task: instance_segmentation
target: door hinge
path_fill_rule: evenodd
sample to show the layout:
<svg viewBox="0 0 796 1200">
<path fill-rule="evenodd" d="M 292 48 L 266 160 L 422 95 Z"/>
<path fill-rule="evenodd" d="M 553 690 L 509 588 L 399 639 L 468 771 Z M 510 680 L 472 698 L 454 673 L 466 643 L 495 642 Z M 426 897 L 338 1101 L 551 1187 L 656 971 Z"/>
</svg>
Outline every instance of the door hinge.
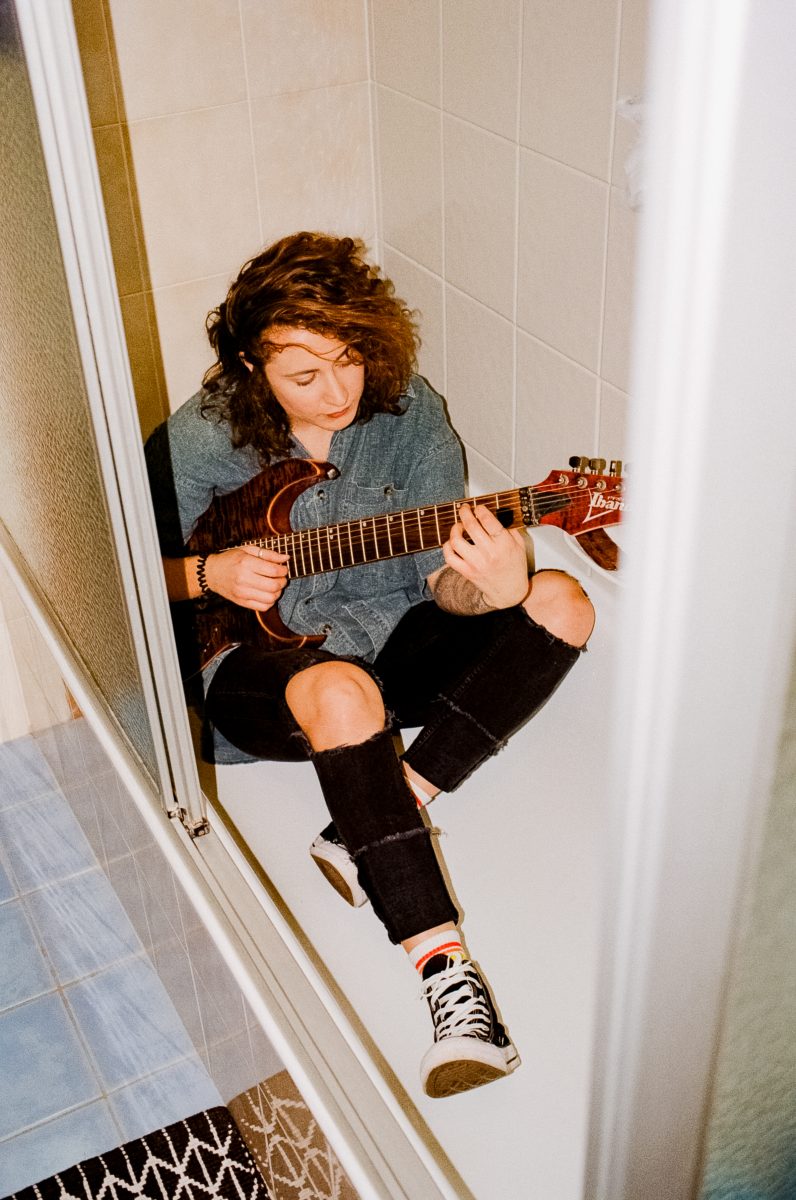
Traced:
<svg viewBox="0 0 796 1200">
<path fill-rule="evenodd" d="M 191 838 L 195 839 L 210 833 L 210 825 L 207 818 L 203 817 L 197 820 L 190 820 L 187 811 L 181 807 L 177 807 L 167 811 L 167 816 L 173 820 L 179 820 L 188 833 Z"/>
</svg>

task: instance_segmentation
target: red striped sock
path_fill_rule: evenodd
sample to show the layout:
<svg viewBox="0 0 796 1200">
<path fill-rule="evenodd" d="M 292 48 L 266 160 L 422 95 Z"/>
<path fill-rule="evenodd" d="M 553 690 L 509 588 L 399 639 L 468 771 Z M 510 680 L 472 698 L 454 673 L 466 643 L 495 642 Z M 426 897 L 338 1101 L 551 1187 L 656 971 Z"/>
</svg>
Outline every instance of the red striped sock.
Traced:
<svg viewBox="0 0 796 1200">
<path fill-rule="evenodd" d="M 422 977 L 424 968 L 430 959 L 438 955 L 442 955 L 456 959 L 463 959 L 467 957 L 462 945 L 461 936 L 457 929 L 439 932 L 426 939 L 409 952 L 409 957 L 412 964 Z"/>
</svg>

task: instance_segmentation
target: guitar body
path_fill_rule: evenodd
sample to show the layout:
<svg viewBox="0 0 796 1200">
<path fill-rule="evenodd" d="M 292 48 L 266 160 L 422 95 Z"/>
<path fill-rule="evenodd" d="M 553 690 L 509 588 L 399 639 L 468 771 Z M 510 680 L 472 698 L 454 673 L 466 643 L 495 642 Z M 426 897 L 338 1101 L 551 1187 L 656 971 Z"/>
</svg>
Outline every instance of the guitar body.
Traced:
<svg viewBox="0 0 796 1200">
<path fill-rule="evenodd" d="M 330 464 L 301 459 L 287 459 L 268 467 L 236 491 L 215 497 L 211 505 L 200 519 L 187 545 L 190 555 L 205 555 L 250 542 L 291 533 L 290 514 L 294 502 L 308 487 L 335 476 L 336 468 Z M 264 613 L 241 607 L 214 595 L 196 603 L 196 623 L 200 649 L 200 660 L 203 668 L 225 649 L 244 642 L 269 650 L 321 645 L 326 638 L 322 634 L 305 636 L 293 633 L 282 621 L 276 605 Z"/>
</svg>

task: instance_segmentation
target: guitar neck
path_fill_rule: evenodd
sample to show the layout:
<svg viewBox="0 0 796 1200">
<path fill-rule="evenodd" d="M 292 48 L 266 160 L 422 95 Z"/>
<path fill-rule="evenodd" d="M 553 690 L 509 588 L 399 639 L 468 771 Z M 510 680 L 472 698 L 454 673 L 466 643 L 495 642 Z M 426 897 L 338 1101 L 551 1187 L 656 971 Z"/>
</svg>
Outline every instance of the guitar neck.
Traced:
<svg viewBox="0 0 796 1200">
<path fill-rule="evenodd" d="M 386 513 L 336 524 L 295 531 L 282 535 L 253 540 L 250 544 L 260 545 L 288 556 L 290 578 L 299 578 L 392 558 L 440 547 L 446 542 L 462 507 L 477 504 L 490 509 L 506 527 L 538 525 L 546 514 L 560 509 L 569 504 L 568 496 L 539 492 L 531 486 L 494 493 L 471 499 L 452 501 L 412 509 Z"/>
</svg>

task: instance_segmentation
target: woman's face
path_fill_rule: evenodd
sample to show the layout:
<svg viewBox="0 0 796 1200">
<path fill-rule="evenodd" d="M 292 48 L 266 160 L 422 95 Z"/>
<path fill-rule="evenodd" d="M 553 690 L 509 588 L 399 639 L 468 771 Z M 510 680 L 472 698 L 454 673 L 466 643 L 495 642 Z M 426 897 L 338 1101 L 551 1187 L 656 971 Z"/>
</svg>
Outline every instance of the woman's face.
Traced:
<svg viewBox="0 0 796 1200">
<path fill-rule="evenodd" d="M 365 382 L 364 364 L 356 355 L 352 356 L 348 346 L 339 340 L 300 328 L 274 327 L 265 332 L 263 340 L 274 346 L 283 346 L 265 364 L 265 374 L 274 396 L 287 415 L 292 430 L 298 438 L 308 431 L 321 430 L 334 432 L 351 424 L 356 417 Z"/>
</svg>

